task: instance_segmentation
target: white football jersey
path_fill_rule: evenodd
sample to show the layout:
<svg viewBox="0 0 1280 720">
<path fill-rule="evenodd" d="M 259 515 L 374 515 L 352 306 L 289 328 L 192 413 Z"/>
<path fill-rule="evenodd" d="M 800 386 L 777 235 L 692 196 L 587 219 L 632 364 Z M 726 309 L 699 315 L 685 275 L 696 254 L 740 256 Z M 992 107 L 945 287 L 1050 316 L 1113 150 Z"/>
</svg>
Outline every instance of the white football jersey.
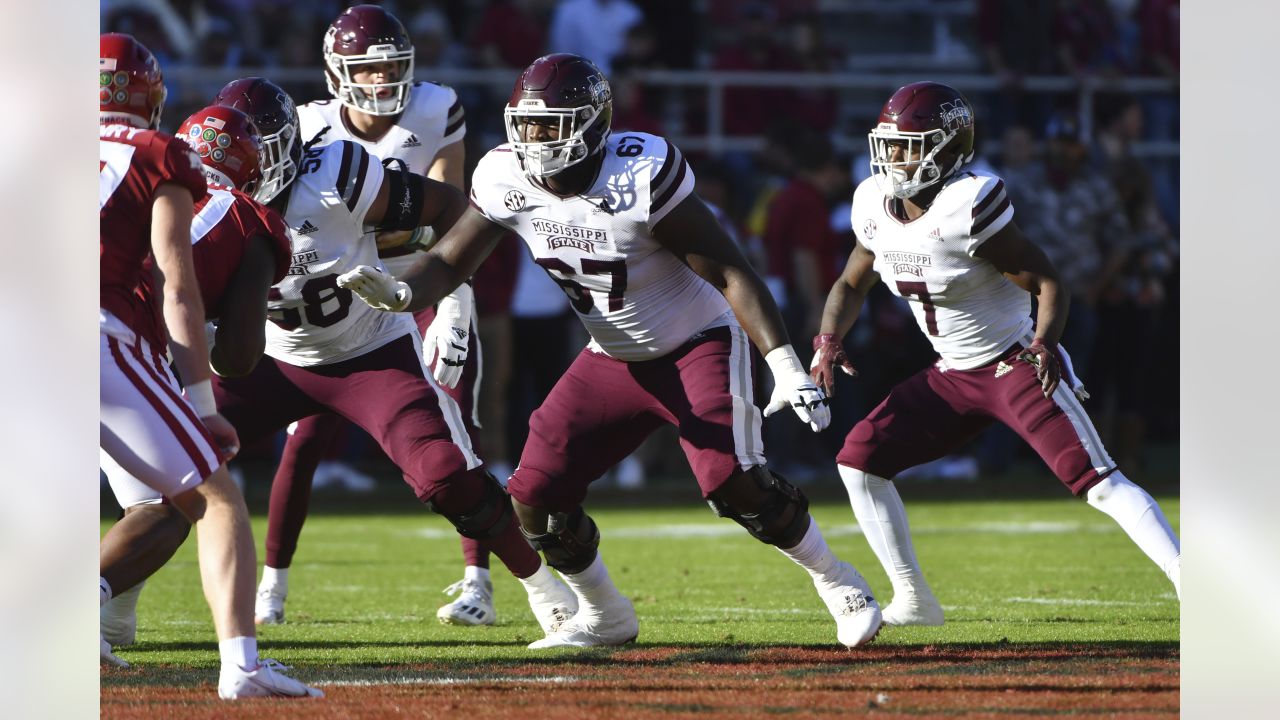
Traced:
<svg viewBox="0 0 1280 720">
<path fill-rule="evenodd" d="M 859 243 L 875 255 L 874 269 L 894 294 L 908 300 L 918 324 L 948 368 L 969 369 L 987 364 L 1019 340 L 1029 340 L 1032 329 L 1030 294 L 1012 283 L 988 261 L 974 255 L 978 247 L 1012 220 L 1014 212 L 1001 179 L 989 173 L 963 170 L 948 180 L 927 211 L 914 221 L 905 222 L 891 212 L 889 202 L 872 177 L 859 184 L 854 194 L 850 219 Z"/>
<path fill-rule="evenodd" d="M 593 185 L 581 195 L 563 199 L 529 180 L 509 145 L 500 146 L 484 155 L 473 174 L 472 204 L 491 220 L 512 230 L 524 240 L 533 258 L 569 296 L 571 304 L 592 337 L 592 347 L 625 362 L 657 358 L 672 351 L 728 313 L 729 306 L 722 294 L 653 238 L 652 228 L 694 190 L 694 175 L 678 149 L 667 140 L 647 133 L 614 133 L 605 144 L 603 164 Z"/>
<path fill-rule="evenodd" d="M 318 144 L 328 144 L 342 139 L 357 143 L 382 161 L 384 167 L 393 166 L 426 176 L 439 151 L 465 137 L 465 113 L 455 91 L 451 88 L 428 82 L 415 82 L 410 89 L 406 108 L 385 135 L 375 141 L 360 138 L 350 129 L 341 112 L 342 104 L 335 100 L 314 101 L 298 107 L 300 137 L 304 142 L 312 140 L 323 131 Z M 405 271 L 420 257 L 419 252 L 383 258 L 384 265 L 394 275 Z M 421 243 L 429 247 L 432 238 L 428 238 Z M 424 227 L 423 232 L 433 234 L 431 227 Z"/>
<path fill-rule="evenodd" d="M 298 367 L 325 364 L 357 357 L 405 334 L 417 332 L 411 315 L 375 310 L 335 283 L 338 275 L 365 264 L 381 268 L 373 235 L 368 233 L 363 221 L 383 182 L 384 170 L 380 161 L 357 144 L 341 141 L 307 150 L 300 163 L 298 175 L 290 187 L 288 202 L 283 217 L 289 228 L 293 256 L 288 275 L 269 292 L 266 355 Z"/>
</svg>

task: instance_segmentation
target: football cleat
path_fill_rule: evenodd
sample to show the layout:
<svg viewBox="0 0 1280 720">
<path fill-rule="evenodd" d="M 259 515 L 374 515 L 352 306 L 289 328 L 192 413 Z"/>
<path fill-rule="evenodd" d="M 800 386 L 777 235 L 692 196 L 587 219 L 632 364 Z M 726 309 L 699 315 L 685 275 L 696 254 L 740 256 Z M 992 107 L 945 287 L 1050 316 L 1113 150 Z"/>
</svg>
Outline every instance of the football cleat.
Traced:
<svg viewBox="0 0 1280 720">
<path fill-rule="evenodd" d="M 266 624 L 283 624 L 285 620 L 284 605 L 287 593 L 281 593 L 272 587 L 260 586 L 257 595 L 255 603 L 255 624 L 261 625 Z"/>
<path fill-rule="evenodd" d="M 223 667 L 219 681 L 218 694 L 221 699 L 230 700 L 252 697 L 324 697 L 323 691 L 308 686 L 284 674 L 284 670 L 290 669 L 275 660 L 262 659 L 257 668 L 250 671 L 235 666 Z"/>
<path fill-rule="evenodd" d="M 886 626 L 940 626 L 944 624 L 944 615 L 942 607 L 927 584 L 919 587 L 907 587 L 896 589 L 892 601 L 882 610 L 883 621 Z"/>
<path fill-rule="evenodd" d="M 532 610 L 543 631 L 547 635 L 554 633 L 575 616 L 579 607 L 578 598 L 566 584 L 557 579 L 553 589 L 545 592 L 530 592 L 529 601 Z"/>
<path fill-rule="evenodd" d="M 137 622 L 136 609 L 137 598 L 141 591 L 144 583 L 140 583 L 128 590 L 115 596 L 100 608 L 100 630 L 103 637 L 112 646 L 127 646 L 135 643 Z"/>
<path fill-rule="evenodd" d="M 493 590 L 491 582 L 465 578 L 447 587 L 444 592 L 449 595 L 458 595 L 457 599 L 439 608 L 436 615 L 442 624 L 475 626 L 480 625 L 493 625 L 496 620 L 496 612 L 493 605 Z"/>
<path fill-rule="evenodd" d="M 882 613 L 864 578 L 849 563 L 839 562 L 840 578 L 836 583 L 815 582 L 817 591 L 836 621 L 838 641 L 847 647 L 853 648 L 870 642 L 877 634 L 882 623 Z"/>
<path fill-rule="evenodd" d="M 100 635 L 100 665 L 106 665 L 123 668 L 129 668 L 130 664 L 113 653 L 111 645 Z"/>
<path fill-rule="evenodd" d="M 601 607 L 582 605 L 574 616 L 544 638 L 529 644 L 528 649 L 541 649 L 561 647 L 580 647 L 619 646 L 633 641 L 638 637 L 639 625 L 633 604 L 626 598 L 619 594 L 615 600 Z"/>
</svg>

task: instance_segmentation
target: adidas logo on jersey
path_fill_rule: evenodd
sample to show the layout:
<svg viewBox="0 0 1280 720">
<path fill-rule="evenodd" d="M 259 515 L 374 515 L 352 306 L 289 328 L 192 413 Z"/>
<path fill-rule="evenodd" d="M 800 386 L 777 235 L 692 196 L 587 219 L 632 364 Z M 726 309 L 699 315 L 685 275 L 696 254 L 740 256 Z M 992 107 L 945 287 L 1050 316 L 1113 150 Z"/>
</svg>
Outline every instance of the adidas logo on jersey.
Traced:
<svg viewBox="0 0 1280 720">
<path fill-rule="evenodd" d="M 301 235 L 307 235 L 318 231 L 320 229 L 308 220 L 304 220 L 303 224 L 294 230 Z"/>
<path fill-rule="evenodd" d="M 1011 372 L 1015 368 L 1001 360 L 997 365 L 994 377 L 999 378 Z"/>
<path fill-rule="evenodd" d="M 935 241 L 942 242 L 942 237 L 939 228 L 935 228 L 929 235 L 930 239 Z"/>
<path fill-rule="evenodd" d="M 403 148 L 418 147 L 422 145 L 416 134 L 411 134 L 410 136 L 402 145 Z"/>
</svg>

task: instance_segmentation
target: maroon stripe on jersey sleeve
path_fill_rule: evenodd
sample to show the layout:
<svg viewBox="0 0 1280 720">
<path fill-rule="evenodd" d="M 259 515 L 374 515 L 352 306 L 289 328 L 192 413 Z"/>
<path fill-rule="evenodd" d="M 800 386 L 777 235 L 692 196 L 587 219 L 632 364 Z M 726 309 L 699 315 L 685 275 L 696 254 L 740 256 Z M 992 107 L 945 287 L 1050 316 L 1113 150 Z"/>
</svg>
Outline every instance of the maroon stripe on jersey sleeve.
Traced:
<svg viewBox="0 0 1280 720">
<path fill-rule="evenodd" d="M 979 235 L 985 230 L 1010 207 L 1010 199 L 1005 195 L 999 205 L 982 219 L 974 223 L 970 232 L 971 235 Z"/>
<path fill-rule="evenodd" d="M 341 144 L 342 150 L 342 154 L 335 186 L 340 195 L 345 193 L 349 179 L 352 161 L 352 153 L 353 143 L 347 142 Z"/>
<path fill-rule="evenodd" d="M 455 132 L 460 128 L 465 125 L 465 112 L 460 100 L 456 100 L 449 110 L 446 121 L 447 125 L 444 134 L 447 136 Z"/>
<path fill-rule="evenodd" d="M 686 173 L 687 167 L 687 162 L 681 160 L 678 169 L 668 184 L 651 203 L 650 210 L 651 215 L 665 206 L 668 201 L 672 198 L 682 183 Z"/>
<path fill-rule="evenodd" d="M 971 218 L 976 220 L 993 202 L 995 202 L 1005 195 L 1003 180 L 998 180 L 991 190 L 984 196 L 982 200 L 975 204 L 972 210 Z"/>
<path fill-rule="evenodd" d="M 664 163 L 657 174 L 652 181 L 651 186 L 654 190 L 654 194 L 658 194 L 662 189 L 664 181 L 671 172 L 673 167 L 679 164 L 681 158 L 677 149 L 669 141 L 664 139 L 666 146 L 666 151 Z"/>
<path fill-rule="evenodd" d="M 349 210 L 353 212 L 356 204 L 361 196 L 369 165 L 369 153 L 365 151 L 360 146 L 355 146 L 356 150 L 360 155 L 354 189 L 349 199 L 346 199 L 346 204 Z"/>
</svg>

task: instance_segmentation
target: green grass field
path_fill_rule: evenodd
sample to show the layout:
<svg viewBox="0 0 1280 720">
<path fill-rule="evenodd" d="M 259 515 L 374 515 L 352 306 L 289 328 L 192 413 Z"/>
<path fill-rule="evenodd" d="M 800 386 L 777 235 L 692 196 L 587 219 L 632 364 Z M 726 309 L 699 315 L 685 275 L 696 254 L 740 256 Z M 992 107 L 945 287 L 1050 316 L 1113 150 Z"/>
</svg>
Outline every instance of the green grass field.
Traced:
<svg viewBox="0 0 1280 720">
<path fill-rule="evenodd" d="M 1107 517 L 1070 498 L 1008 501 L 924 500 L 906 498 L 920 559 L 948 615 L 942 628 L 890 628 L 883 631 L 874 646 L 917 646 L 1070 643 L 1177 648 L 1180 607 L 1167 580 Z M 440 590 L 460 577 L 461 561 L 456 535 L 443 519 L 410 509 L 402 513 L 317 513 L 308 520 L 290 578 L 287 624 L 260 629 L 262 653 L 296 667 L 303 679 L 323 681 L 376 677 L 398 666 L 444 665 L 459 671 L 530 660 L 525 644 L 540 636 L 518 583 L 495 561 L 494 580 L 499 621 L 493 628 L 458 628 L 438 624 L 434 612 L 446 599 Z M 760 646 L 831 647 L 835 627 L 803 571 L 729 521 L 714 517 L 704 506 L 632 508 L 625 502 L 588 507 L 603 533 L 601 552 L 619 588 L 634 600 L 641 622 L 640 646 L 724 649 Z M 170 563 L 147 584 L 139 606 L 138 644 L 119 651 L 138 670 L 103 674 L 103 689 L 205 683 L 214 679 L 218 661 L 211 620 L 201 592 L 193 535 Z M 857 529 L 847 504 L 823 500 L 811 508 L 836 554 L 860 568 L 884 603 L 888 600 L 888 582 Z M 1172 524 L 1178 526 L 1178 498 L 1158 497 Z M 258 516 L 254 528 L 260 559 L 266 519 Z"/>
</svg>

